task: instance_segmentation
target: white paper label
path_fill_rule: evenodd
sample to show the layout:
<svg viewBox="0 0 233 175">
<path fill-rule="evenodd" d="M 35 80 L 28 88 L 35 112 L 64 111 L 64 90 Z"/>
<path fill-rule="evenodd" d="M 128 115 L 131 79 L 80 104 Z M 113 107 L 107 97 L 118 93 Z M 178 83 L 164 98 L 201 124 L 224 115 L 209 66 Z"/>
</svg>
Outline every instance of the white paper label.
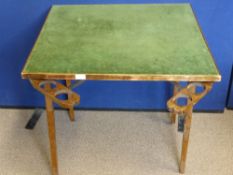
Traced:
<svg viewBox="0 0 233 175">
<path fill-rule="evenodd" d="M 75 77 L 76 80 L 86 80 L 86 75 L 84 74 L 76 74 Z"/>
</svg>

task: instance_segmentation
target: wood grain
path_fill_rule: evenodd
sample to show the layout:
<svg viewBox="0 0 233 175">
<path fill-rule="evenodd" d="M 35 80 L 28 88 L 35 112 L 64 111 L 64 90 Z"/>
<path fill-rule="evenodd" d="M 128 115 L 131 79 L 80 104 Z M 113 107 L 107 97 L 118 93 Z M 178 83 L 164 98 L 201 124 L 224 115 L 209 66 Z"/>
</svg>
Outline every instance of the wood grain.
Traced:
<svg viewBox="0 0 233 175">
<path fill-rule="evenodd" d="M 75 108 L 71 107 L 68 109 L 69 115 L 69 117 L 71 121 L 74 121 L 75 119 L 74 109 Z M 70 88 L 71 84 L 71 81 L 70 80 L 66 80 L 66 84 L 67 88 Z M 72 100 L 72 98 L 70 94 L 68 94 L 68 100 Z"/>
<path fill-rule="evenodd" d="M 189 137 L 191 124 L 192 116 L 192 109 L 194 108 L 190 107 L 185 115 L 186 115 L 185 118 L 184 131 L 183 135 L 182 148 L 180 161 L 179 170 L 180 173 L 184 173 L 185 172 L 185 168 L 187 156 L 188 149 Z"/>
<path fill-rule="evenodd" d="M 172 82 L 177 81 L 200 82 L 217 82 L 221 81 L 221 76 L 219 75 L 174 75 L 166 74 L 168 75 L 162 74 L 112 74 L 85 74 L 86 76 L 86 80 L 111 80 L 140 81 L 168 81 Z M 55 80 L 77 80 L 75 74 L 63 73 L 30 73 L 22 72 L 21 76 L 25 79 L 36 79 Z"/>
<path fill-rule="evenodd" d="M 56 138 L 55 123 L 54 112 L 53 103 L 51 98 L 47 96 L 45 96 L 46 107 L 47 117 L 48 126 L 48 130 L 50 145 L 51 164 L 51 167 L 52 175 L 58 175 L 58 168 L 57 153 Z M 49 90 L 51 85 L 47 84 L 46 87 L 47 90 Z"/>
<path fill-rule="evenodd" d="M 177 115 L 175 111 L 171 111 L 170 114 L 172 124 L 173 123 L 177 122 L 176 121 L 176 115 Z M 175 82 L 174 85 L 173 89 L 174 87 L 173 92 L 173 97 L 178 91 L 178 82 Z"/>
</svg>

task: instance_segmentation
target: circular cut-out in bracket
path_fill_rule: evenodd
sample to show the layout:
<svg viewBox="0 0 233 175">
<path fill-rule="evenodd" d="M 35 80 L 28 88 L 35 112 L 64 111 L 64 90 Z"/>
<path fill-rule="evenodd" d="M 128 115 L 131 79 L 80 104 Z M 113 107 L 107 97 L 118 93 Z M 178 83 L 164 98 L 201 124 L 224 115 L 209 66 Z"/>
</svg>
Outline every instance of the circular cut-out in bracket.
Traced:
<svg viewBox="0 0 233 175">
<path fill-rule="evenodd" d="M 39 83 L 40 88 L 41 88 L 45 89 L 45 85 L 49 84 L 51 89 L 55 89 L 57 86 L 57 85 L 56 81 L 53 81 L 49 80 L 47 81 L 43 81 Z"/>
<path fill-rule="evenodd" d="M 67 95 L 72 94 L 72 92 L 68 90 L 58 90 L 60 91 L 56 91 L 55 94 L 56 98 L 63 101 L 67 101 L 67 99 L 63 99 L 64 95 L 69 96 Z"/>
<path fill-rule="evenodd" d="M 192 100 L 188 95 L 184 94 L 179 94 L 175 96 L 173 100 L 176 106 L 179 107 L 185 107 L 189 105 L 190 105 L 190 104 Z"/>
<path fill-rule="evenodd" d="M 206 88 L 203 84 L 199 83 L 190 83 L 188 86 L 188 88 L 192 94 L 198 95 L 203 94 L 206 90 Z M 194 92 L 190 89 L 195 88 L 195 91 Z"/>
</svg>

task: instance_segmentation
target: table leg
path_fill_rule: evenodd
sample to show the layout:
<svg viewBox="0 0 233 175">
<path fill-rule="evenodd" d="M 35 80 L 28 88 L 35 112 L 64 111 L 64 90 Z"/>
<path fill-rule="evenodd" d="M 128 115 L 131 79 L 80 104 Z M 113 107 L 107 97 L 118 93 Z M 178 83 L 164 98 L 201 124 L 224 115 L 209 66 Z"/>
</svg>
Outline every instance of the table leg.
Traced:
<svg viewBox="0 0 233 175">
<path fill-rule="evenodd" d="M 192 116 L 192 107 L 190 107 L 190 108 L 186 114 L 185 118 L 184 131 L 183 136 L 182 147 L 181 156 L 179 169 L 180 173 L 184 173 L 185 169 L 185 166 L 187 154 L 188 148 L 189 136 L 191 124 Z"/>
<path fill-rule="evenodd" d="M 74 110 L 72 106 L 71 108 L 68 109 L 69 115 L 70 120 L 73 121 L 75 120 Z M 71 80 L 66 80 L 66 86 L 69 88 L 71 85 Z M 68 99 L 72 98 L 71 97 L 70 93 L 69 95 L 68 93 Z"/>
<path fill-rule="evenodd" d="M 184 129 L 182 145 L 182 150 L 181 154 L 180 165 L 179 169 L 180 173 L 184 173 L 185 171 L 185 167 L 187 155 L 189 139 L 190 128 L 191 126 L 192 116 L 193 106 L 188 106 L 190 107 L 187 107 L 185 114 L 185 120 Z M 193 94 L 195 94 L 195 90 L 196 90 L 195 86 L 191 86 L 193 87 L 190 87 L 190 92 Z"/>
<path fill-rule="evenodd" d="M 53 106 L 53 102 L 56 103 L 62 107 L 66 109 L 69 109 L 80 102 L 80 98 L 78 94 L 75 93 L 65 86 L 64 85 L 53 80 L 30 80 L 30 81 L 34 88 L 38 90 L 40 92 L 45 96 L 46 107 L 47 117 L 48 126 L 48 130 L 50 145 L 51 165 L 51 169 L 52 175 L 58 175 L 58 170 L 57 151 L 56 144 L 55 125 L 54 110 Z M 61 94 L 65 94 L 70 95 L 70 100 L 62 100 L 56 97 Z"/>
<path fill-rule="evenodd" d="M 176 122 L 176 115 L 177 115 L 175 111 L 171 111 L 173 112 L 170 112 L 171 122 L 174 123 Z M 173 89 L 174 87 L 173 92 L 173 96 L 177 93 L 178 89 L 178 87 L 177 83 L 174 83 L 174 85 Z"/>
<path fill-rule="evenodd" d="M 47 118 L 48 126 L 48 130 L 50 145 L 51 164 L 51 167 L 52 175 L 58 175 L 58 171 L 57 154 L 56 142 L 55 125 L 55 121 L 54 114 L 53 103 L 51 99 L 49 97 L 45 96 L 46 106 Z"/>
<path fill-rule="evenodd" d="M 192 115 L 193 106 L 210 91 L 212 87 L 212 83 L 210 82 L 201 82 L 203 83 L 197 82 L 189 82 L 187 86 L 183 87 L 176 86 L 179 87 L 176 89 L 177 91 L 174 96 L 170 98 L 167 103 L 169 110 L 176 113 L 177 114 L 181 114 L 185 116 L 184 123 L 184 129 L 182 145 L 181 156 L 179 168 L 180 173 L 184 173 L 188 147 L 190 129 L 191 125 Z M 185 106 L 181 106 L 177 103 L 177 99 L 179 99 L 180 98 L 185 98 L 187 99 L 187 103 Z M 200 93 L 200 89 L 197 93 L 196 91 L 196 87 L 201 87 L 202 91 Z"/>
</svg>

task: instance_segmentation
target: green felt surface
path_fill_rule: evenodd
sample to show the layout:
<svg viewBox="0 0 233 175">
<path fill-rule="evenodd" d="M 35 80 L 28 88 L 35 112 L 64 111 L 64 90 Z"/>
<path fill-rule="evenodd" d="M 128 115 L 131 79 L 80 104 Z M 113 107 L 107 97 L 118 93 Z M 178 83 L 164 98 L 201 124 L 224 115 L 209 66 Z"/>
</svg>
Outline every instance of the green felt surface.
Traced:
<svg viewBox="0 0 233 175">
<path fill-rule="evenodd" d="M 188 75 L 218 75 L 218 72 L 200 32 L 191 8 L 188 4 L 149 4 L 147 5 L 87 5 L 53 6 L 36 44 L 24 69 L 24 73 L 64 73 L 85 74 L 89 73 L 108 74 L 165 74 Z"/>
</svg>

